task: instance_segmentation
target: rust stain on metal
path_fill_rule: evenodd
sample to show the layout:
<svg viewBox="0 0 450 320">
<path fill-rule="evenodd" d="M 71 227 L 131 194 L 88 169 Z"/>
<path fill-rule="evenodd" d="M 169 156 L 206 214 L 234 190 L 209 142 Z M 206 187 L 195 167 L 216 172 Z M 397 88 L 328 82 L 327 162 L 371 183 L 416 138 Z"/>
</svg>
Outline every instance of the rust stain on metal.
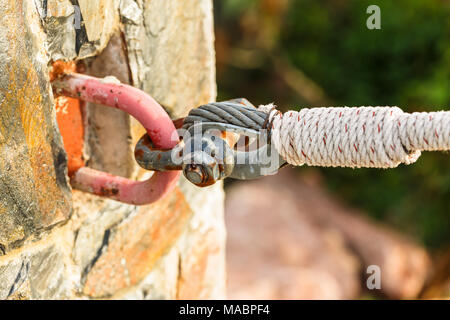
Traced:
<svg viewBox="0 0 450 320">
<path fill-rule="evenodd" d="M 120 190 L 116 187 L 102 187 L 100 192 L 99 195 L 102 196 L 106 196 L 106 197 L 110 196 L 114 196 L 118 195 L 119 191 Z"/>
<path fill-rule="evenodd" d="M 189 164 L 184 168 L 185 172 L 196 173 L 200 176 L 201 180 L 201 182 L 197 183 L 192 182 L 197 186 L 200 187 L 205 187 L 210 186 L 216 183 L 217 182 L 212 175 L 208 174 L 207 170 L 209 169 L 205 168 L 204 169 L 205 164 L 200 165 L 194 164 Z M 213 163 L 207 165 L 208 168 L 212 168 L 217 164 Z"/>
<path fill-rule="evenodd" d="M 140 148 L 136 148 L 135 153 L 135 158 L 138 159 L 142 159 L 144 155 L 144 151 L 141 149 Z"/>
<path fill-rule="evenodd" d="M 146 164 L 142 166 L 148 170 L 152 170 L 159 171 L 158 170 L 170 171 L 174 171 L 181 170 L 183 166 L 172 163 L 171 159 L 167 159 L 167 152 L 171 152 L 173 151 L 155 147 L 152 142 L 148 134 L 144 134 L 140 140 L 136 148 L 134 153 L 136 161 L 142 165 L 144 163 Z M 160 164 L 156 167 L 152 167 L 152 164 L 148 162 L 148 158 L 146 161 L 145 156 L 149 153 L 156 154 L 156 161 L 164 161 L 164 163 Z M 152 162 L 153 160 L 155 156 L 152 156 Z M 162 156 L 166 153 L 166 157 Z"/>
<path fill-rule="evenodd" d="M 228 145 L 229 145 L 232 149 L 239 139 L 240 135 L 232 132 L 222 131 L 221 134 L 221 138 L 226 141 Z"/>
<path fill-rule="evenodd" d="M 173 121 L 173 122 L 175 126 L 175 128 L 179 129 L 182 128 L 185 118 L 180 118 Z"/>
</svg>

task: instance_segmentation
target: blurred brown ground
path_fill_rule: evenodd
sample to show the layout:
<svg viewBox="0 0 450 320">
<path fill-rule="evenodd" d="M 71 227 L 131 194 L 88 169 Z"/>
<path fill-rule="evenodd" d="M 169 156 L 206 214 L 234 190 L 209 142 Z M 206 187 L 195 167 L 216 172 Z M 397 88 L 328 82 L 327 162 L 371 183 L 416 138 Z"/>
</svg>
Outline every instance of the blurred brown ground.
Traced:
<svg viewBox="0 0 450 320">
<path fill-rule="evenodd" d="M 228 188 L 226 202 L 227 237 L 228 299 L 351 299 L 365 297 L 400 298 L 434 298 L 446 294 L 442 289 L 449 278 L 438 280 L 434 288 L 423 290 L 428 283 L 433 284 L 436 280 L 433 264 L 426 250 L 411 239 L 386 226 L 372 221 L 365 213 L 345 206 L 323 189 L 319 172 L 311 171 L 301 175 L 291 168 L 284 168 L 276 175 L 253 181 L 232 183 Z M 381 270 L 381 290 L 368 290 L 366 285 L 368 265 L 378 265 Z"/>
</svg>

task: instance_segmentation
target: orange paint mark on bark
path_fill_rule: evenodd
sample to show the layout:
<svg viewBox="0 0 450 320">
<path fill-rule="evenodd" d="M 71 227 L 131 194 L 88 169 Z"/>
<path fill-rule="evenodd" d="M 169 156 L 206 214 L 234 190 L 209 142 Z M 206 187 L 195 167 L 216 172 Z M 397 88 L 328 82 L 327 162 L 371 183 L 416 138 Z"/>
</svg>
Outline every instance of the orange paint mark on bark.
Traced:
<svg viewBox="0 0 450 320">
<path fill-rule="evenodd" d="M 81 107 L 81 103 L 78 99 L 62 96 L 55 97 L 56 117 L 60 132 L 62 136 L 64 147 L 66 151 L 68 159 L 68 172 L 69 176 L 85 165 L 83 157 L 84 130 Z M 75 62 L 69 62 L 57 61 L 52 64 L 52 69 L 50 73 L 50 79 L 53 80 L 65 73 L 76 72 L 76 66 Z"/>
<path fill-rule="evenodd" d="M 54 62 L 53 61 L 50 72 L 49 77 L 50 75 L 50 81 L 52 81 L 63 75 L 63 74 L 76 72 L 77 70 L 76 63 L 73 61 L 66 62 L 59 60 Z"/>
</svg>

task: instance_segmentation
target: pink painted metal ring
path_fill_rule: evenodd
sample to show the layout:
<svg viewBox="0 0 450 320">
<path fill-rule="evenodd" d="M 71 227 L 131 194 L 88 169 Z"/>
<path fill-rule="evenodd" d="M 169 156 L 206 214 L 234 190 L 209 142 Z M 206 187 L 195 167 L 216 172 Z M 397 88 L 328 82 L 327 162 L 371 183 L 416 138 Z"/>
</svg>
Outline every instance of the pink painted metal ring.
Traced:
<svg viewBox="0 0 450 320">
<path fill-rule="evenodd" d="M 123 110 L 134 117 L 143 125 L 155 146 L 162 149 L 171 149 L 179 142 L 175 126 L 167 113 L 154 99 L 144 92 L 131 86 L 93 77 L 75 73 L 70 73 L 56 79 L 51 83 L 57 94 L 77 98 L 82 100 Z M 130 204 L 143 205 L 152 203 L 162 198 L 174 189 L 180 175 L 180 171 L 156 172 L 146 181 L 136 181 L 103 172 L 86 167 L 82 167 L 71 176 L 71 184 L 76 189 Z"/>
</svg>

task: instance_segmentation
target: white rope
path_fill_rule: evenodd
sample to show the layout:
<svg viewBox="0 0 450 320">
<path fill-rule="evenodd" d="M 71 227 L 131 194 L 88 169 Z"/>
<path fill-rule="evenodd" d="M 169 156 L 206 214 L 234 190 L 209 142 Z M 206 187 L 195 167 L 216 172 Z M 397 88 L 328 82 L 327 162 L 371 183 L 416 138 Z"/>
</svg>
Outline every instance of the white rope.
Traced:
<svg viewBox="0 0 450 320">
<path fill-rule="evenodd" d="M 269 113 L 269 121 L 271 133 L 271 140 L 279 154 L 289 163 L 296 166 L 306 164 L 312 166 L 393 168 L 401 163 L 410 164 L 415 162 L 423 151 L 450 150 L 450 111 L 414 113 L 409 114 L 396 107 L 359 107 L 355 108 L 341 107 L 301 109 L 299 112 L 289 111 L 283 114 L 277 112 L 272 104 L 258 107 L 260 110 Z"/>
</svg>

